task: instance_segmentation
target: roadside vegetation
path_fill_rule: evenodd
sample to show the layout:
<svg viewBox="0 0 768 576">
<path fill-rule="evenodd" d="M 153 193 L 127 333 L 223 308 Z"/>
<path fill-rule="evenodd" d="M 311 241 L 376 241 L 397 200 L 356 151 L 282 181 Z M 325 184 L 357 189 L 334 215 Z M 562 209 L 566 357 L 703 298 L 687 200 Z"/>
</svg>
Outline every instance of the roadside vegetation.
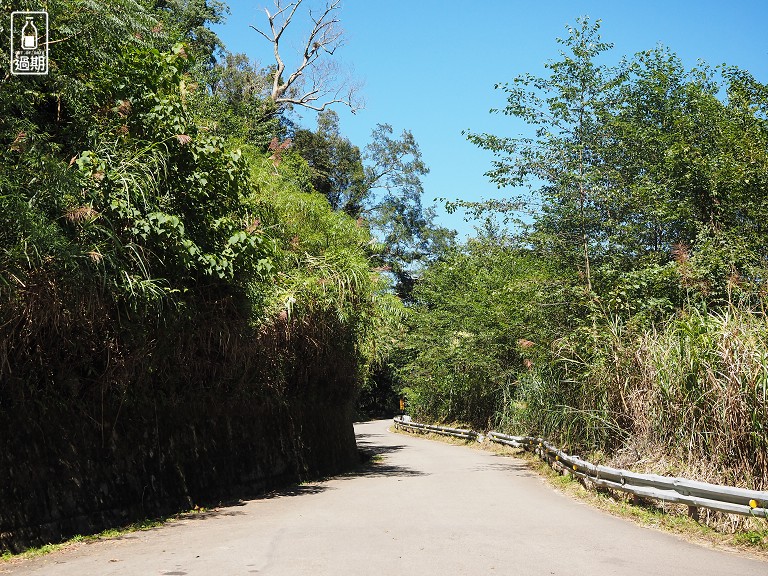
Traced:
<svg viewBox="0 0 768 576">
<path fill-rule="evenodd" d="M 254 33 L 254 42 L 266 42 L 276 61 L 260 62 L 229 52 L 208 25 L 224 21 L 228 7 L 218 0 L 50 0 L 51 56 L 49 76 L 3 78 L 0 89 L 0 435 L 5 441 L 0 479 L 32 449 L 39 483 L 62 452 L 91 466 L 78 450 L 95 449 L 102 465 L 115 461 L 140 470 L 153 457 L 162 470 L 159 444 L 177 433 L 179 443 L 227 429 L 226 442 L 241 435 L 232 420 L 252 431 L 255 408 L 260 425 L 289 421 L 288 434 L 299 434 L 309 413 L 358 403 L 360 415 L 392 413 L 401 394 L 415 419 L 547 437 L 565 449 L 631 468 L 767 490 L 768 481 L 768 88 L 747 71 L 728 66 L 687 68 L 671 50 L 662 46 L 618 61 L 600 35 L 600 23 L 581 18 L 567 33 L 542 77 L 525 74 L 498 85 L 500 120 L 514 119 L 523 132 L 512 136 L 468 132 L 465 137 L 493 155 L 488 178 L 514 195 L 503 201 L 447 200 L 448 210 L 463 210 L 479 222 L 476 235 L 462 243 L 435 222 L 435 211 L 422 203 L 425 165 L 415 136 L 382 120 L 365 143 L 345 138 L 335 106 L 359 107 L 359 93 L 328 60 L 344 39 L 337 25 L 338 0 L 300 22 L 306 3 L 278 4 Z M 281 32 L 308 25 L 304 64 L 287 70 Z M 3 500 L 21 502 L 19 475 L 0 485 Z M 162 449 L 196 462 L 199 447 L 169 444 Z M 144 477 L 131 485 L 144 508 Z M 178 462 L 169 481 L 187 480 Z M 1 51 L 0 69 L 9 69 L 9 53 Z M 2 14 L 11 13 L 11 1 L 0 0 Z M 18 521 L 10 511 L 0 527 Z M 309 126 L 297 112 L 312 112 Z"/>
<path fill-rule="evenodd" d="M 50 19 L 50 73 L 45 76 L 5 76 L 0 84 L 0 431 L 4 447 L 0 459 L 0 548 L 16 550 L 79 533 L 189 508 L 243 483 L 255 489 L 353 465 L 356 457 L 352 427 L 355 400 L 380 371 L 405 312 L 399 294 L 410 292 L 415 271 L 435 249 L 452 243 L 452 234 L 433 225 L 433 212 L 421 203 L 421 177 L 428 172 L 413 134 L 383 123 L 358 147 L 342 136 L 333 106 L 356 106 L 353 87 L 335 99 L 342 76 L 334 76 L 333 47 L 343 40 L 337 26 L 338 2 L 327 3 L 322 17 L 299 1 L 289 13 L 277 6 L 264 20 L 264 30 L 308 27 L 308 62 L 295 70 L 285 69 L 275 43 L 275 61 L 259 63 L 229 51 L 208 26 L 226 19 L 227 5 L 216 0 L 52 0 L 44 4 Z M 9 45 L 9 18 L 0 22 L 0 35 Z M 300 125 L 302 109 L 318 127 Z M 9 53 L 1 52 L 0 69 L 9 70 Z M 8 15 L 15 6 L 0 0 L 1 14 Z M 254 43 L 266 41 L 254 30 Z"/>
<path fill-rule="evenodd" d="M 276 65 L 252 62 L 242 54 L 230 54 L 207 25 L 224 21 L 228 10 L 222 1 L 174 2 L 147 0 L 84 1 L 56 0 L 47 5 L 52 25 L 51 74 L 39 77 L 6 77 L 0 91 L 0 372 L 8 402 L 41 393 L 47 387 L 74 386 L 76 394 L 115 386 L 129 390 L 135 380 L 171 378 L 201 380 L 222 377 L 189 357 L 192 337 L 217 342 L 229 349 L 237 340 L 226 334 L 237 326 L 256 337 L 287 321 L 293 329 L 338 327 L 353 354 L 357 381 L 362 383 L 383 353 L 377 331 L 400 319 L 403 310 L 392 289 L 409 290 L 413 265 L 428 257 L 430 246 L 451 244 L 451 234 L 432 225 L 432 213 L 421 205 L 421 176 L 427 172 L 412 134 L 381 123 L 366 147 L 353 145 L 339 133 L 338 117 L 327 105 L 353 105 L 351 101 L 295 101 L 287 95 L 303 87 L 311 70 L 299 70 L 293 84 L 276 95 L 271 90 Z M 316 132 L 297 125 L 295 111 L 303 106 L 322 107 Z M 318 45 L 341 41 L 331 27 L 314 32 Z M 190 369 L 187 374 L 162 374 L 169 356 Z M 229 362 L 246 362 L 246 349 L 233 349 Z M 339 2 L 330 4 L 324 21 L 333 23 Z M 221 367 L 234 381 L 242 366 Z M 7 69 L 8 54 L 3 53 L 0 64 Z"/>
<path fill-rule="evenodd" d="M 768 184 L 768 88 L 744 70 L 726 66 L 687 69 L 671 50 L 661 46 L 611 64 L 611 46 L 600 38 L 600 23 L 581 19 L 559 43 L 560 50 L 541 77 L 522 75 L 496 87 L 505 100 L 496 114 L 514 118 L 525 130 L 518 136 L 467 133 L 468 139 L 494 155 L 489 178 L 501 187 L 524 192 L 502 201 L 448 203 L 480 219 L 477 236 L 450 250 L 425 270 L 413 293 L 399 374 L 410 413 L 418 421 L 463 423 L 477 429 L 547 437 L 567 450 L 640 471 L 679 475 L 762 490 L 768 489 L 768 396 L 768 318 L 766 311 Z"/>
</svg>

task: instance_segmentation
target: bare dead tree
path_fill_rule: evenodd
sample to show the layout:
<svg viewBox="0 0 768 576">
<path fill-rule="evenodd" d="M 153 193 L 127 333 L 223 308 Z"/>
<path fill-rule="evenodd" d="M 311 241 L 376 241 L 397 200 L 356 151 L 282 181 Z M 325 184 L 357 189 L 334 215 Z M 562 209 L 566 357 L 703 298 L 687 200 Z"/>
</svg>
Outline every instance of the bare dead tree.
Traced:
<svg viewBox="0 0 768 576">
<path fill-rule="evenodd" d="M 265 8 L 269 26 L 269 33 L 265 32 L 252 25 L 251 27 L 273 45 L 276 66 L 273 76 L 271 99 L 277 106 L 292 105 L 302 106 L 319 112 L 336 103 L 349 106 L 353 112 L 361 107 L 357 97 L 357 86 L 341 78 L 341 73 L 336 62 L 323 56 L 332 57 L 337 49 L 343 44 L 343 34 L 336 16 L 340 7 L 340 0 L 331 0 L 325 4 L 325 10 L 316 18 L 310 9 L 309 14 L 313 27 L 304 45 L 301 61 L 291 73 L 286 76 L 286 64 L 280 53 L 280 42 L 284 34 L 304 0 L 295 0 L 287 4 L 280 0 L 275 0 L 275 10 L 274 14 Z"/>
</svg>

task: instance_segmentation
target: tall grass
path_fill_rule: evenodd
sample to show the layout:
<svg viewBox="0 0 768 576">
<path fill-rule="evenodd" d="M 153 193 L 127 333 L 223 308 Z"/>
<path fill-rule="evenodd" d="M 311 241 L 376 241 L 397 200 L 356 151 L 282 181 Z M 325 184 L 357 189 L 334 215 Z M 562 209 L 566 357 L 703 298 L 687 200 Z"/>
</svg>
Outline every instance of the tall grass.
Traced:
<svg viewBox="0 0 768 576">
<path fill-rule="evenodd" d="M 588 382 L 574 378 L 563 378 L 562 370 L 556 365 L 530 372 L 521 376 L 517 388 L 504 404 L 504 409 L 497 415 L 496 426 L 502 429 L 549 439 L 569 450 L 585 450 L 604 449 L 614 445 L 626 436 L 625 431 L 620 427 L 614 414 L 606 403 L 605 391 L 594 387 Z"/>
<path fill-rule="evenodd" d="M 733 307 L 720 312 L 681 311 L 662 326 L 635 332 L 617 322 L 610 322 L 558 342 L 550 364 L 523 375 L 496 419 L 499 425 L 512 432 L 544 435 L 570 448 L 589 451 L 599 450 L 662 473 L 692 473 L 701 479 L 739 484 L 762 489 L 768 486 L 768 318 L 763 312 Z"/>
<path fill-rule="evenodd" d="M 660 444 L 669 451 L 689 461 L 710 462 L 717 470 L 731 471 L 734 476 L 763 487 L 768 484 L 768 404 L 766 392 L 768 388 L 768 318 L 765 313 L 731 307 L 724 312 L 712 313 L 689 312 L 673 320 L 662 331 L 645 333 L 641 338 L 636 360 L 637 373 L 632 386 L 633 400 L 630 406 L 633 436 L 644 439 L 648 444 Z"/>
</svg>

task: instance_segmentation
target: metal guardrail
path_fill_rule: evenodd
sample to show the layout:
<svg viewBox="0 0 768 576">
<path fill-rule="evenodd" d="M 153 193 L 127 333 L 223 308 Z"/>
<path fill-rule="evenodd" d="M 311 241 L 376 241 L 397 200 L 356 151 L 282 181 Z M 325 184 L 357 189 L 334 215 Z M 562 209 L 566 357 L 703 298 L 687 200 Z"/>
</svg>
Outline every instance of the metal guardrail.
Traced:
<svg viewBox="0 0 768 576">
<path fill-rule="evenodd" d="M 395 418 L 395 427 L 427 431 L 481 441 L 484 437 L 493 442 L 536 452 L 541 457 L 550 463 L 557 462 L 559 467 L 577 477 L 585 479 L 598 486 L 622 491 L 642 497 L 687 505 L 691 513 L 704 508 L 732 514 L 768 518 L 768 492 L 719 485 L 682 478 L 661 476 L 654 474 L 643 474 L 591 463 L 577 456 L 568 454 L 541 438 L 508 435 L 492 431 L 485 436 L 475 431 L 420 424 Z"/>
<path fill-rule="evenodd" d="M 481 435 L 471 430 L 430 425 L 413 422 L 403 417 L 396 417 L 394 421 L 395 428 L 408 429 L 419 432 L 430 432 L 443 435 L 457 437 L 475 441 Z"/>
</svg>

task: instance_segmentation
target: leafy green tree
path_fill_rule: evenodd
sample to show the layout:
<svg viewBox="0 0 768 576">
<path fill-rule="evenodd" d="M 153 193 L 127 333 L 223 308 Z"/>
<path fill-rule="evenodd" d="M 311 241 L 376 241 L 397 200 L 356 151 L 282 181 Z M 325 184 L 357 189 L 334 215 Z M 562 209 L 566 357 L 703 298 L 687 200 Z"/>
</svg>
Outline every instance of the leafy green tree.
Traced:
<svg viewBox="0 0 768 576">
<path fill-rule="evenodd" d="M 496 84 L 507 96 L 507 105 L 501 110 L 503 114 L 520 118 L 533 128 L 535 136 L 507 137 L 469 133 L 469 140 L 497 155 L 488 176 L 501 187 L 526 185 L 537 188 L 542 207 L 536 218 L 537 235 L 532 238 L 552 254 L 559 254 L 571 269 L 577 269 L 587 292 L 591 291 L 594 254 L 604 238 L 597 206 L 604 185 L 604 171 L 601 166 L 604 146 L 602 125 L 612 87 L 612 78 L 597 60 L 611 45 L 603 42 L 599 35 L 600 21 L 593 23 L 585 18 L 578 20 L 576 27 L 569 27 L 569 38 L 557 40 L 565 47 L 560 59 L 546 64 L 549 74 L 546 78 L 526 74 L 516 77 L 511 84 Z"/>
<path fill-rule="evenodd" d="M 195 116 L 197 125 L 207 133 L 225 138 L 240 145 L 253 145 L 265 151 L 273 138 L 284 136 L 285 130 L 281 124 L 281 119 L 266 92 L 268 83 L 267 72 L 258 68 L 246 55 L 226 52 L 212 67 L 197 65 L 190 71 L 191 79 L 185 86 L 190 109 Z"/>
<path fill-rule="evenodd" d="M 605 128 L 614 144 L 605 150 L 605 163 L 610 170 L 612 184 L 605 199 L 605 211 L 610 217 L 608 244 L 612 249 L 605 267 L 626 272 L 643 268 L 663 267 L 676 260 L 681 266 L 682 284 L 712 302 L 726 300 L 727 283 L 735 281 L 741 292 L 752 290 L 751 279 L 762 277 L 765 209 L 765 121 L 756 113 L 766 95 L 750 75 L 735 69 L 712 70 L 704 66 L 686 72 L 679 58 L 663 47 L 637 55 L 624 69 L 624 78 L 616 94 L 619 103 Z"/>
<path fill-rule="evenodd" d="M 297 152 L 307 161 L 312 172 L 312 184 L 315 190 L 325 196 L 334 210 L 341 210 L 354 217 L 359 217 L 363 210 L 363 203 L 368 199 L 369 189 L 364 170 L 360 149 L 352 144 L 349 139 L 342 136 L 340 132 L 338 115 L 333 110 L 327 110 L 318 114 L 317 128 L 315 132 L 304 129 L 297 130 L 294 135 L 292 145 Z"/>
<path fill-rule="evenodd" d="M 414 290 L 414 301 L 409 318 L 410 330 L 404 342 L 409 361 L 402 371 L 410 406 L 415 416 L 431 420 L 460 421 L 482 427 L 489 426 L 505 401 L 513 396 L 518 377 L 546 361 L 550 343 L 567 326 L 570 288 L 553 262 L 542 260 L 506 236 L 489 237 L 482 235 L 448 254 L 425 270 Z"/>
<path fill-rule="evenodd" d="M 151 0 L 153 11 L 162 19 L 165 28 L 173 42 L 184 42 L 189 46 L 193 56 L 208 67 L 212 67 L 217 61 L 217 53 L 223 52 L 224 46 L 222 42 L 214 32 L 209 29 L 209 24 L 222 24 L 229 13 L 229 9 L 226 3 L 220 0 Z"/>
<path fill-rule="evenodd" d="M 404 130 L 399 138 L 394 138 L 392 126 L 380 123 L 372 132 L 371 139 L 364 152 L 366 185 L 368 189 L 368 198 L 364 205 L 363 215 L 369 222 L 372 230 L 382 246 L 381 263 L 392 272 L 397 281 L 396 289 L 400 298 L 408 299 L 421 267 L 438 257 L 453 245 L 455 232 L 434 224 L 435 212 L 432 207 L 425 208 L 422 203 L 423 189 L 422 177 L 429 172 L 423 161 L 418 144 L 410 131 Z"/>
<path fill-rule="evenodd" d="M 406 297 L 412 288 L 419 267 L 439 255 L 453 243 L 453 232 L 434 224 L 435 211 L 422 205 L 423 188 L 422 177 L 428 173 L 417 142 L 410 131 L 404 130 L 399 137 L 394 137 L 391 125 L 381 124 L 372 132 L 371 141 L 362 152 L 340 133 L 337 114 L 330 110 L 318 115 L 318 127 L 316 131 L 296 130 L 293 141 L 293 149 L 307 161 L 311 169 L 313 187 L 325 196 L 334 209 L 341 210 L 367 223 L 380 245 L 380 251 L 375 257 L 378 264 L 395 274 L 399 295 Z"/>
</svg>

